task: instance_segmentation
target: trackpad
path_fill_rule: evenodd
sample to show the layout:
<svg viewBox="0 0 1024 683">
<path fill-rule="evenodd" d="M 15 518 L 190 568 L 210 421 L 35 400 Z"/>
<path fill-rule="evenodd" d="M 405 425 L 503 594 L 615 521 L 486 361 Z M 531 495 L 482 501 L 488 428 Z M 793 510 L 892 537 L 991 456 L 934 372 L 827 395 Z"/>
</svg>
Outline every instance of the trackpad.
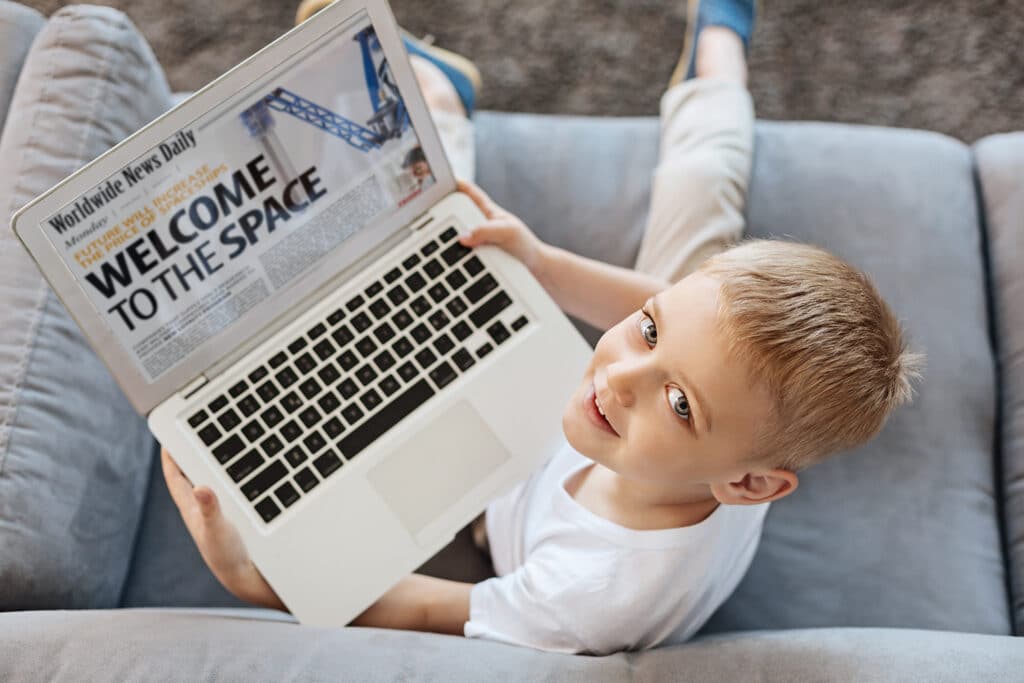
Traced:
<svg viewBox="0 0 1024 683">
<path fill-rule="evenodd" d="M 461 401 L 423 430 L 414 434 L 369 471 L 368 479 L 377 492 L 390 506 L 407 529 L 415 536 L 480 482 L 512 457 L 490 428 L 468 402 Z"/>
</svg>

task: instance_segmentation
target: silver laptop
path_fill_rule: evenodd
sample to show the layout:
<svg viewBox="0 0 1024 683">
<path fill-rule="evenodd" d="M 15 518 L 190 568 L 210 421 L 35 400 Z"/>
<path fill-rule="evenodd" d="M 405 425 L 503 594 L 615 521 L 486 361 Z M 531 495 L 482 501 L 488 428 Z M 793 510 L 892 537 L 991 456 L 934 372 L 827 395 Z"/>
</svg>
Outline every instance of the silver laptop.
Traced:
<svg viewBox="0 0 1024 683">
<path fill-rule="evenodd" d="M 23 208 L 13 219 L 13 228 L 132 402 L 193 483 L 213 487 L 262 573 L 300 622 L 344 625 L 448 542 L 491 500 L 523 478 L 555 451 L 561 439 L 561 414 L 588 361 L 591 349 L 525 268 L 498 248 L 462 248 L 455 236 L 484 220 L 472 202 L 458 191 L 385 0 L 345 0 L 325 9 Z M 420 148 L 430 172 L 410 173 Z"/>
</svg>

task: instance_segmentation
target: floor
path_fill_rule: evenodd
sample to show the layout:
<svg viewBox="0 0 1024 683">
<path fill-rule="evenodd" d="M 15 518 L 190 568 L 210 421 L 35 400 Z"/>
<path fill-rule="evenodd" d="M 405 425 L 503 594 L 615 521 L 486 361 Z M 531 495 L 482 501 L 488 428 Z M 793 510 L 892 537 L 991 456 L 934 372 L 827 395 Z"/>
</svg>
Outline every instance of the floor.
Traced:
<svg viewBox="0 0 1024 683">
<path fill-rule="evenodd" d="M 1024 0 L 934 0 L 831 2 L 816 0 L 765 0 L 751 50 L 751 87 L 760 118 L 836 121 L 931 129 L 969 142 L 989 133 L 1024 130 L 1024 50 L 1019 48 L 1024 29 Z M 522 0 L 514 3 L 491 0 L 391 0 L 398 21 L 416 34 L 433 33 L 438 43 L 475 59 L 486 81 L 480 104 L 489 109 L 600 115 L 647 115 L 656 113 L 659 95 L 678 57 L 684 33 L 685 3 L 680 0 Z M 198 88 L 289 28 L 296 3 L 290 0 L 104 0 L 125 10 L 148 38 L 176 91 Z M 47 14 L 68 3 L 58 0 L 26 0 Z"/>
</svg>

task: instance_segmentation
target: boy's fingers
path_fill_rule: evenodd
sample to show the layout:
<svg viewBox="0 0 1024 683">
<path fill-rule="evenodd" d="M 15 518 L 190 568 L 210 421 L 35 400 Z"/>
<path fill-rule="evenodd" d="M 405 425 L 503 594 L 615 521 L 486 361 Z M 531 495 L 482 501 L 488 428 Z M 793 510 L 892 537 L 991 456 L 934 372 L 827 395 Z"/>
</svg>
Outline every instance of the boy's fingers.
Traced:
<svg viewBox="0 0 1024 683">
<path fill-rule="evenodd" d="M 193 494 L 199 506 L 200 511 L 204 518 L 208 520 L 215 518 L 219 513 L 219 502 L 213 491 L 207 487 L 203 486 L 193 489 Z"/>
<path fill-rule="evenodd" d="M 468 195 L 481 210 L 487 218 L 491 218 L 497 207 L 487 194 L 478 186 L 468 181 L 460 180 L 457 183 L 457 189 L 462 192 Z"/>
<path fill-rule="evenodd" d="M 188 501 L 192 498 L 192 486 L 173 460 L 166 449 L 162 449 L 161 454 L 161 463 L 164 476 L 170 493 L 172 498 L 179 510 L 183 510 Z"/>
</svg>

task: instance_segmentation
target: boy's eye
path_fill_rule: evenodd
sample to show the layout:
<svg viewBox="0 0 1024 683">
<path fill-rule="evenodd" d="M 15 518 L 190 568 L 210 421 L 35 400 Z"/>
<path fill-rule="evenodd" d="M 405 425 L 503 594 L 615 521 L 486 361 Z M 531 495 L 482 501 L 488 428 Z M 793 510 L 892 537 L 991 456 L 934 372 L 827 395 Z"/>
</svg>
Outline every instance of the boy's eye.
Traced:
<svg viewBox="0 0 1024 683">
<path fill-rule="evenodd" d="M 645 341 L 650 347 L 654 347 L 657 342 L 657 330 L 653 321 L 645 313 L 641 318 L 639 324 L 641 334 Z"/>
<path fill-rule="evenodd" d="M 690 409 L 687 398 L 683 392 L 676 387 L 669 387 L 667 390 L 668 399 L 673 412 L 680 417 L 687 420 L 690 420 Z"/>
</svg>

